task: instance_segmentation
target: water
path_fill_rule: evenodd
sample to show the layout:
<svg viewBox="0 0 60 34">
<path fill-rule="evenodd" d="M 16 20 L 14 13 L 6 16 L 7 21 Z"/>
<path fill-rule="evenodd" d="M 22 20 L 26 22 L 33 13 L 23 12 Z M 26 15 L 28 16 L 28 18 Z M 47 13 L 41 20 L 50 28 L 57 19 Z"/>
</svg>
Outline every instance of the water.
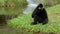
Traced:
<svg viewBox="0 0 60 34">
<path fill-rule="evenodd" d="M 28 14 L 30 12 L 34 10 L 39 3 L 42 3 L 42 0 L 27 0 L 28 5 L 27 6 L 25 10 L 23 12 L 24 14 Z"/>
</svg>

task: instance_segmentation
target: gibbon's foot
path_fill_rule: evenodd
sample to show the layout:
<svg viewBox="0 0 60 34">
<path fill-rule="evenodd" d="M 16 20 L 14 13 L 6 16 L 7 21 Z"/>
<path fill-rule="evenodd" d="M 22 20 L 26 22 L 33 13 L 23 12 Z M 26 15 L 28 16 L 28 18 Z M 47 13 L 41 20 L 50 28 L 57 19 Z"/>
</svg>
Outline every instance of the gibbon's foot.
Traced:
<svg viewBox="0 0 60 34">
<path fill-rule="evenodd" d="M 49 22 L 43 22 L 42 25 L 44 25 L 48 23 Z"/>
<path fill-rule="evenodd" d="M 36 25 L 38 23 L 32 22 L 31 25 Z"/>
<path fill-rule="evenodd" d="M 42 25 L 44 25 L 48 23 L 48 19 L 45 19 L 42 23 Z"/>
</svg>

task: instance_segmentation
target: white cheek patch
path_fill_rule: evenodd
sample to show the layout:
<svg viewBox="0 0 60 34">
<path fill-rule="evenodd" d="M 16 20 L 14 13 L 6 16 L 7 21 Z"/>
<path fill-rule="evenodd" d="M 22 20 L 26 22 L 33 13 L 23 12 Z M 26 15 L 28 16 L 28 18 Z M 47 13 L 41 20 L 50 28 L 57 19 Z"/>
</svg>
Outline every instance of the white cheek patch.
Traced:
<svg viewBox="0 0 60 34">
<path fill-rule="evenodd" d="M 39 10 L 44 8 L 45 7 L 39 8 L 41 7 L 38 8 Z"/>
<path fill-rule="evenodd" d="M 42 9 L 40 7 L 37 9 Z"/>
</svg>

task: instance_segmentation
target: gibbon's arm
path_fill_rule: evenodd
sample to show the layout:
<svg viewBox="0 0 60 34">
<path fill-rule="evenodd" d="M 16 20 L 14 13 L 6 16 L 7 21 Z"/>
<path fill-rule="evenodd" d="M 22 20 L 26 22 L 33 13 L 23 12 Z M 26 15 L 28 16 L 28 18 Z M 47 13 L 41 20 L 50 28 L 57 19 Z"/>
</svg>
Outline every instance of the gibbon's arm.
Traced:
<svg viewBox="0 0 60 34">
<path fill-rule="evenodd" d="M 37 9 L 35 9 L 32 14 L 32 17 L 33 19 L 36 14 L 37 12 Z"/>
<path fill-rule="evenodd" d="M 47 17 L 47 13 L 45 9 L 43 9 L 44 13 L 43 13 L 45 16 L 45 18 L 49 18 Z"/>
</svg>

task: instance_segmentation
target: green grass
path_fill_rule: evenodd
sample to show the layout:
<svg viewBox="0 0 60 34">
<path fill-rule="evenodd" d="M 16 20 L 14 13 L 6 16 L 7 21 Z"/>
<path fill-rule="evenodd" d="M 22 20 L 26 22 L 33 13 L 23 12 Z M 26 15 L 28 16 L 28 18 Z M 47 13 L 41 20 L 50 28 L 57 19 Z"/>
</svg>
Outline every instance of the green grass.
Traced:
<svg viewBox="0 0 60 34">
<path fill-rule="evenodd" d="M 31 25 L 31 22 L 33 22 L 33 19 L 31 17 L 31 13 L 26 15 L 22 14 L 24 15 L 20 14 L 22 15 L 18 16 L 18 18 L 15 18 L 10 21 L 9 25 L 12 26 L 12 27 L 17 29 L 17 31 L 18 29 L 20 33 L 27 34 L 31 34 L 36 32 L 34 31 L 39 32 L 37 31 L 45 32 L 49 33 L 47 32 L 53 32 L 57 34 L 60 34 L 60 5 L 57 5 L 52 7 L 46 8 L 48 15 L 49 20 L 48 24 L 44 25 L 40 24 L 35 25 Z"/>
</svg>

